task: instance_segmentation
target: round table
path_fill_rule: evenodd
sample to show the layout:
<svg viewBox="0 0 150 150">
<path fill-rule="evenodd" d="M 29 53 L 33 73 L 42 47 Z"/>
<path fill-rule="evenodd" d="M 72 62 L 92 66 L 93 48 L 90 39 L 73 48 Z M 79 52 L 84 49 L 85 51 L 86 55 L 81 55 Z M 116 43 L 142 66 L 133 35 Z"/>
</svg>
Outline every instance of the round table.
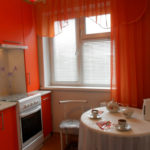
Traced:
<svg viewBox="0 0 150 150">
<path fill-rule="evenodd" d="M 145 121 L 143 118 L 141 109 L 131 108 L 129 108 L 134 110 L 132 117 L 127 119 L 123 114 L 122 111 L 125 108 L 121 108 L 119 112 L 117 113 L 109 113 L 105 107 L 99 107 L 98 110 L 104 111 L 102 114 L 102 118 L 100 119 L 90 119 L 89 116 L 90 112 L 91 114 L 91 110 L 88 111 L 82 114 L 80 121 L 79 137 L 79 141 L 78 150 L 150 150 L 150 121 Z M 115 125 L 116 124 L 118 123 L 118 119 L 126 119 L 128 123 L 131 127 L 131 130 L 127 131 L 120 131 L 116 130 Z M 101 120 L 111 121 L 112 125 L 110 129 L 104 130 L 100 129 L 96 123 L 96 122 L 100 121 Z"/>
</svg>

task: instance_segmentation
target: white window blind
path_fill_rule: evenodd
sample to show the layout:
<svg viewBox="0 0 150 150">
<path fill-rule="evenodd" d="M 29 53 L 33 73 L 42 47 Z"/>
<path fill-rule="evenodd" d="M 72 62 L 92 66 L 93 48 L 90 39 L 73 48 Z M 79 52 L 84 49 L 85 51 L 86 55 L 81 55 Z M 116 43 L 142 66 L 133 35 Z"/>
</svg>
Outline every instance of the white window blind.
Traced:
<svg viewBox="0 0 150 150">
<path fill-rule="evenodd" d="M 109 38 L 108 40 L 104 39 L 106 40 L 93 40 L 83 41 L 82 48 L 82 62 L 83 68 L 82 66 L 83 76 L 83 84 L 90 84 L 95 85 L 108 86 L 110 83 L 110 42 Z"/>
<path fill-rule="evenodd" d="M 57 82 L 76 82 L 78 79 L 77 62 L 77 56 L 75 55 L 76 51 L 76 37 L 75 24 L 75 20 L 69 20 L 67 24 L 62 28 L 61 32 L 58 33 L 53 39 L 53 58 L 54 76 L 54 81 Z"/>
</svg>

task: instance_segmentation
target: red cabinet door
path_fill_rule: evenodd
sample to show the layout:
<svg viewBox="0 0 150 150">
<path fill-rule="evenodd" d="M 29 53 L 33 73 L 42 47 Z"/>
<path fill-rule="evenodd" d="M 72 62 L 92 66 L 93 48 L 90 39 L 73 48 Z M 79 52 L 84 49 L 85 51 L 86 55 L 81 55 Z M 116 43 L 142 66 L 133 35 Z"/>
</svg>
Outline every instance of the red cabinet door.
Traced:
<svg viewBox="0 0 150 150">
<path fill-rule="evenodd" d="M 16 150 L 20 149 L 18 147 L 18 142 L 17 129 L 16 112 L 16 108 L 14 107 L 12 107 L 10 108 L 0 112 L 0 150 Z"/>
<path fill-rule="evenodd" d="M 35 27 L 34 14 L 33 7 L 34 6 L 23 1 L 22 3 L 23 7 L 23 15 L 24 33 L 24 42 L 28 47 L 29 48 L 25 50 L 25 62 L 26 78 L 26 82 L 27 92 L 32 92 L 30 91 L 38 90 L 39 88 L 39 77 L 38 64 L 38 60 L 37 43 Z"/>
<path fill-rule="evenodd" d="M 51 108 L 51 96 L 52 95 L 48 94 L 43 96 L 42 97 L 41 101 L 42 100 L 41 104 L 42 102 L 42 113 L 43 127 L 43 131 L 44 137 L 48 136 L 52 131 L 52 123 Z"/>
<path fill-rule="evenodd" d="M 14 42 L 16 44 L 23 44 L 23 26 L 22 15 L 21 0 L 1 0 L 0 3 L 0 43 L 10 43 L 10 44 Z"/>
</svg>

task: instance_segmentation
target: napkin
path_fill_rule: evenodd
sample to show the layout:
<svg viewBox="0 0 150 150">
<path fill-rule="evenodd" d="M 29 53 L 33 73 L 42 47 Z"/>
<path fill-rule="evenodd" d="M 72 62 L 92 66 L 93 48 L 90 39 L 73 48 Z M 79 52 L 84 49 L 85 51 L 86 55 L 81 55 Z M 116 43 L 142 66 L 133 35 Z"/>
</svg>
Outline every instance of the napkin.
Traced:
<svg viewBox="0 0 150 150">
<path fill-rule="evenodd" d="M 100 122 L 96 122 L 96 123 L 100 129 L 104 130 L 105 129 L 109 129 L 110 128 L 112 123 L 110 122 L 112 121 L 98 121 Z"/>
</svg>

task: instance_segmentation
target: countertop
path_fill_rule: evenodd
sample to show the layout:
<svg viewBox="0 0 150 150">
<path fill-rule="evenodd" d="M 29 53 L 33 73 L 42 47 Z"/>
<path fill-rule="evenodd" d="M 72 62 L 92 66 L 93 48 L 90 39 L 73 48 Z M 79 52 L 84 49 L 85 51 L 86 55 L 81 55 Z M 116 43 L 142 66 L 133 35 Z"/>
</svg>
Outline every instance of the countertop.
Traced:
<svg viewBox="0 0 150 150">
<path fill-rule="evenodd" d="M 15 106 L 17 103 L 18 102 L 15 102 L 11 101 L 13 102 L 4 101 L 0 101 L 0 111 L 1 111 L 8 108 Z M 37 95 L 35 94 L 40 94 L 41 96 L 51 93 L 51 91 L 48 91 L 44 90 L 46 91 L 42 90 L 38 90 L 36 91 L 31 92 L 27 93 L 30 95 L 31 94 L 32 95 L 33 94 Z"/>
<path fill-rule="evenodd" d="M 38 91 L 29 92 L 29 94 L 40 94 L 41 96 L 51 93 L 50 89 L 49 91 L 47 90 L 43 91 L 45 90 L 36 90 Z"/>
<path fill-rule="evenodd" d="M 0 111 L 1 111 L 14 106 L 18 103 L 16 102 L 6 102 L 0 101 Z"/>
</svg>

